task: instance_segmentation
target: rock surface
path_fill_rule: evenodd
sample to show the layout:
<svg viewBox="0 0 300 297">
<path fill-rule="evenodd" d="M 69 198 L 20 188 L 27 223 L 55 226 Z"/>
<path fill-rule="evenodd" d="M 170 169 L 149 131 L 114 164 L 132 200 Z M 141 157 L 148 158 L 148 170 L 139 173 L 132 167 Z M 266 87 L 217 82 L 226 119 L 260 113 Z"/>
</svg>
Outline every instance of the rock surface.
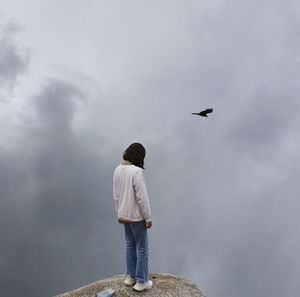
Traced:
<svg viewBox="0 0 300 297">
<path fill-rule="evenodd" d="M 206 297 L 202 291 L 193 283 L 186 279 L 169 274 L 149 274 L 149 279 L 153 281 L 153 287 L 142 292 L 136 292 L 131 286 L 127 286 L 122 282 L 126 279 L 126 275 L 120 275 L 114 276 L 110 278 L 103 279 L 86 286 L 55 296 L 53 297 L 97 297 L 100 292 L 106 289 L 110 288 L 116 291 L 113 297 L 132 297 L 136 296 L 159 297 Z"/>
</svg>

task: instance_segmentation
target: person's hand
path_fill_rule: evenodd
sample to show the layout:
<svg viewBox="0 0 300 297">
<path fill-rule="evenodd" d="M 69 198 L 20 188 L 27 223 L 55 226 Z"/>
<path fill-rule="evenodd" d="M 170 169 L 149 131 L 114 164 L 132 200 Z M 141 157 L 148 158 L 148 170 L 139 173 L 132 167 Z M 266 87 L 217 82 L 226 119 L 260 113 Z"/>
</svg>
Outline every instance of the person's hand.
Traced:
<svg viewBox="0 0 300 297">
<path fill-rule="evenodd" d="M 118 217 L 118 222 L 119 224 L 123 224 L 123 221 L 119 218 Z"/>
<path fill-rule="evenodd" d="M 150 222 L 146 222 L 146 228 L 151 228 L 152 226 L 152 221 L 148 221 Z"/>
</svg>

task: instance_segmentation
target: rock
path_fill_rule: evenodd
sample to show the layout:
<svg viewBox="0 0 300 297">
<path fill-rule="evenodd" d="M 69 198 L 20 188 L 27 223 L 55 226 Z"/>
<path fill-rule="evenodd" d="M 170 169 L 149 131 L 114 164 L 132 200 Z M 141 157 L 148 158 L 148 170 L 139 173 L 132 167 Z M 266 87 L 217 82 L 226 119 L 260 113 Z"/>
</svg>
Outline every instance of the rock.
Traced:
<svg viewBox="0 0 300 297">
<path fill-rule="evenodd" d="M 136 292 L 132 286 L 127 286 L 122 282 L 126 279 L 126 275 L 119 275 L 104 279 L 71 291 L 54 296 L 55 297 L 97 297 L 98 293 L 106 289 L 112 289 L 116 291 L 113 297 L 132 297 L 136 296 L 155 297 L 206 297 L 202 291 L 193 283 L 186 279 L 169 274 L 159 273 L 161 274 L 149 274 L 149 279 L 153 281 L 153 287 L 142 292 Z"/>
</svg>

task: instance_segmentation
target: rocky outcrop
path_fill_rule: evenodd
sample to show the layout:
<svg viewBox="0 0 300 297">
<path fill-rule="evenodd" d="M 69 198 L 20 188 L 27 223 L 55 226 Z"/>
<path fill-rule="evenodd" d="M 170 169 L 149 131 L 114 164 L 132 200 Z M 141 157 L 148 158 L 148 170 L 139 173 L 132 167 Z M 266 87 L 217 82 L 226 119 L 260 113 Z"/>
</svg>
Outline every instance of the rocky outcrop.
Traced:
<svg viewBox="0 0 300 297">
<path fill-rule="evenodd" d="M 132 297 L 136 296 L 159 297 L 206 297 L 200 289 L 193 283 L 186 279 L 169 274 L 164 274 L 149 274 L 149 279 L 153 280 L 153 287 L 149 289 L 142 292 L 137 292 L 130 286 L 126 286 L 123 282 L 127 275 L 119 275 L 111 277 L 106 279 L 100 280 L 91 284 L 65 293 L 60 294 L 53 297 L 97 297 L 99 292 L 110 288 L 116 291 L 113 297 Z"/>
</svg>

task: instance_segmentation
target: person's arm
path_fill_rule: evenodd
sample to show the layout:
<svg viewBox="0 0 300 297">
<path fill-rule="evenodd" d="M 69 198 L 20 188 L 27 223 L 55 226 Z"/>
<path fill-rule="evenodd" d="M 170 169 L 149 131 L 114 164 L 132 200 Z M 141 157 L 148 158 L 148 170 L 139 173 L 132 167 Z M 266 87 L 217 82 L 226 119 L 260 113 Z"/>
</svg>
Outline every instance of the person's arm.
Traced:
<svg viewBox="0 0 300 297">
<path fill-rule="evenodd" d="M 133 183 L 136 199 L 142 214 L 148 226 L 148 228 L 151 227 L 151 215 L 150 204 L 145 182 L 144 175 L 142 169 L 137 171 L 134 177 L 134 183 Z"/>
<path fill-rule="evenodd" d="M 118 210 L 119 198 L 117 192 L 116 184 L 115 175 L 113 178 L 113 195 L 115 207 L 115 210 L 118 214 Z"/>
</svg>

